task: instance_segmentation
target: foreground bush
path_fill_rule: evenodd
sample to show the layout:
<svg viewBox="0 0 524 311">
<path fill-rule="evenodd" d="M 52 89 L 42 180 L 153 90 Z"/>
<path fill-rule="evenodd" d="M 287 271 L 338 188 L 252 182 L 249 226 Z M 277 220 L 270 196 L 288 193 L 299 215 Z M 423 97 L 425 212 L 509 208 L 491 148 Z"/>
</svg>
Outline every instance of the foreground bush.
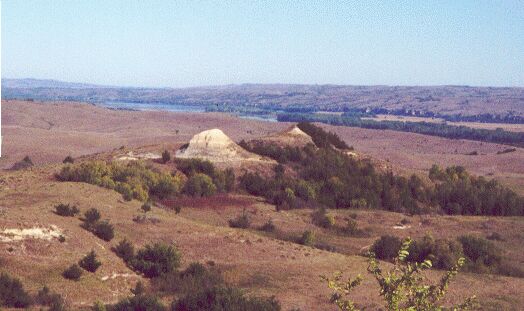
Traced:
<svg viewBox="0 0 524 311">
<path fill-rule="evenodd" d="M 37 294 L 35 298 L 35 303 L 40 305 L 49 307 L 49 311 L 61 311 L 66 310 L 64 298 L 60 294 L 53 292 L 45 285 Z"/>
<path fill-rule="evenodd" d="M 299 241 L 301 245 L 312 246 L 315 244 L 316 236 L 315 238 L 315 233 L 312 231 L 306 230 L 301 237 Z"/>
<path fill-rule="evenodd" d="M 84 213 L 84 224 L 86 228 L 90 228 L 100 220 L 101 216 L 100 212 L 96 209 L 94 208 L 92 208 L 90 209 Z"/>
<path fill-rule="evenodd" d="M 103 220 L 105 221 L 100 221 L 95 224 L 92 231 L 96 236 L 105 241 L 109 241 L 113 239 L 114 235 L 114 228 L 112 224 L 110 224 L 108 220 Z"/>
<path fill-rule="evenodd" d="M 0 273 L 0 306 L 12 308 L 25 308 L 31 305 L 31 298 L 29 294 L 25 291 L 22 284 L 19 279 L 12 277 L 5 273 Z"/>
<path fill-rule="evenodd" d="M 79 266 L 81 267 L 87 271 L 95 273 L 94 272 L 101 266 L 101 262 L 97 259 L 97 256 L 93 249 L 92 251 L 79 261 Z"/>
<path fill-rule="evenodd" d="M 367 271 L 373 275 L 380 287 L 380 294 L 384 299 L 384 306 L 385 310 L 395 311 L 406 310 L 425 310 L 429 311 L 446 310 L 468 310 L 475 307 L 475 296 L 468 298 L 462 303 L 456 305 L 445 307 L 441 305 L 439 301 L 444 297 L 449 284 L 456 275 L 465 262 L 464 258 L 460 258 L 457 262 L 440 280 L 437 284 L 425 284 L 429 281 L 422 273 L 432 267 L 431 260 L 426 260 L 421 263 L 411 263 L 407 261 L 411 240 L 407 238 L 402 244 L 394 261 L 395 265 L 391 270 L 385 272 L 379 267 L 377 262 L 373 253 L 369 254 Z M 329 288 L 333 290 L 331 301 L 338 306 L 340 310 L 350 311 L 358 310 L 352 300 L 347 299 L 353 289 L 361 284 L 363 278 L 359 275 L 353 280 L 342 281 L 342 273 L 336 272 L 332 278 L 322 277 L 326 281 Z"/>
<path fill-rule="evenodd" d="M 229 226 L 233 228 L 241 228 L 245 229 L 250 227 L 251 221 L 245 209 L 244 209 L 241 215 L 237 216 L 236 218 L 232 219 L 229 220 Z"/>
<path fill-rule="evenodd" d="M 149 295 L 145 294 L 140 294 L 130 298 L 125 298 L 121 300 L 117 303 L 113 305 L 104 306 L 102 310 L 109 311 L 163 311 L 167 310 L 167 309 L 156 296 Z M 98 306 L 99 310 L 100 311 L 101 306 Z"/>
<path fill-rule="evenodd" d="M 20 170 L 29 168 L 35 165 L 33 163 L 29 156 L 25 156 L 21 161 L 15 163 L 11 168 L 11 170 Z"/>
<path fill-rule="evenodd" d="M 63 161 L 64 164 L 72 164 L 74 163 L 74 159 L 69 155 L 65 157 Z"/>
<path fill-rule="evenodd" d="M 118 257 L 122 258 L 125 262 L 129 262 L 133 259 L 135 254 L 134 249 L 134 247 L 132 243 L 126 239 L 125 239 L 121 241 L 120 241 L 117 246 L 114 247 L 113 250 Z"/>
<path fill-rule="evenodd" d="M 512 276 L 518 276 L 522 277 L 524 274 L 519 268 L 511 267 L 509 263 L 502 261 L 501 250 L 496 247 L 494 243 L 483 238 L 470 235 L 466 235 L 458 238 L 458 241 L 462 244 L 463 252 L 467 259 L 466 267 L 470 272 L 485 273 L 499 273 Z"/>
<path fill-rule="evenodd" d="M 224 284 L 224 281 L 220 273 L 212 267 L 208 269 L 203 265 L 199 263 L 191 263 L 184 271 L 166 274 L 159 277 L 154 280 L 155 288 L 163 292 L 174 294 L 183 295 L 213 288 Z"/>
<path fill-rule="evenodd" d="M 76 206 L 68 204 L 62 204 L 62 203 L 55 206 L 55 213 L 58 215 L 68 217 L 72 217 L 76 215 L 80 212 L 78 208 Z"/>
<path fill-rule="evenodd" d="M 197 173 L 189 177 L 189 178 L 186 182 L 184 189 L 184 193 L 194 197 L 204 197 L 214 195 L 217 189 L 210 176 L 201 173 Z"/>
<path fill-rule="evenodd" d="M 101 239 L 105 241 L 109 241 L 113 239 L 114 235 L 114 228 L 112 224 L 107 220 L 100 221 L 101 215 L 99 211 L 94 208 L 92 208 L 84 213 L 84 222 L 82 225 L 83 228 L 91 232 Z"/>
<path fill-rule="evenodd" d="M 313 224 L 322 228 L 330 228 L 334 226 L 335 224 L 335 220 L 333 216 L 327 214 L 327 210 L 324 208 L 320 208 L 320 209 L 312 213 L 312 220 Z"/>
<path fill-rule="evenodd" d="M 213 164 L 209 160 L 195 159 L 176 159 L 177 169 L 184 173 L 189 179 L 193 176 L 198 174 L 202 174 L 207 176 L 211 178 L 212 183 L 216 188 L 216 192 L 228 192 L 232 191 L 235 185 L 235 176 L 234 171 L 230 168 L 223 171 L 215 168 Z"/>
<path fill-rule="evenodd" d="M 435 240 L 431 236 L 427 235 L 420 240 L 412 242 L 410 246 L 408 260 L 415 262 L 422 262 L 427 259 L 431 260 L 433 267 L 440 269 L 451 269 L 460 258 L 464 257 L 461 243 L 453 240 L 439 239 Z"/>
<path fill-rule="evenodd" d="M 219 287 L 190 293 L 177 301 L 173 302 L 171 310 L 176 311 L 197 311 L 202 310 L 225 311 L 280 311 L 281 309 L 279 302 L 273 297 L 268 299 L 247 297 L 238 289 L 226 287 Z"/>
<path fill-rule="evenodd" d="M 82 270 L 77 264 L 73 264 L 62 273 L 63 277 L 67 279 L 76 281 L 79 280 L 82 274 Z"/>
<path fill-rule="evenodd" d="M 129 262 L 131 266 L 134 270 L 142 273 L 147 277 L 151 278 L 176 271 L 180 265 L 181 255 L 176 246 L 155 243 L 154 245 L 147 245 L 142 249 L 138 250 L 135 256 Z"/>
<path fill-rule="evenodd" d="M 170 161 L 171 159 L 171 155 L 169 151 L 168 150 L 164 150 L 162 153 L 162 161 L 164 164 Z"/>
<path fill-rule="evenodd" d="M 272 219 L 269 219 L 265 224 L 260 227 L 260 230 L 267 232 L 274 232 L 276 229 L 276 227 L 273 222 Z"/>
<path fill-rule="evenodd" d="M 379 239 L 375 241 L 371 248 L 371 250 L 375 255 L 378 259 L 386 260 L 390 260 L 396 257 L 399 249 L 401 245 L 401 240 L 395 236 L 387 235 L 382 235 Z"/>
</svg>

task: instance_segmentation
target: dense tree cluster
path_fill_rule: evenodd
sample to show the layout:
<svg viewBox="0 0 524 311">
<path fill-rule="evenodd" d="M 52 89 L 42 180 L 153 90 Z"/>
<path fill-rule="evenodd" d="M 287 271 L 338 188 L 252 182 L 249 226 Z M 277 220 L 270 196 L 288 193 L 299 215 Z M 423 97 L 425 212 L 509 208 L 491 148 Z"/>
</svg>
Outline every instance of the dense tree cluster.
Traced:
<svg viewBox="0 0 524 311">
<path fill-rule="evenodd" d="M 183 189 L 183 192 L 191 196 L 207 196 L 212 195 L 217 192 L 229 192 L 233 190 L 235 185 L 235 175 L 232 169 L 220 170 L 214 167 L 214 166 L 210 161 L 198 159 L 177 159 L 176 164 L 178 169 L 188 177 L 188 179 Z"/>
<path fill-rule="evenodd" d="M 317 147 L 322 148 L 326 148 L 332 146 L 339 149 L 352 149 L 335 133 L 325 131 L 319 127 L 313 125 L 313 124 L 306 122 L 301 122 L 297 124 L 297 125 L 301 130 L 310 136 Z"/>
<path fill-rule="evenodd" d="M 146 166 L 142 163 L 136 161 L 125 164 L 112 162 L 108 163 L 101 161 L 91 161 L 78 164 L 64 166 L 57 176 L 58 180 L 65 181 L 84 182 L 115 190 L 122 194 L 125 200 L 136 199 L 142 201 L 147 201 L 151 195 L 162 198 L 179 193 L 182 185 L 182 180 L 180 176 L 160 172 Z"/>
<path fill-rule="evenodd" d="M 369 161 L 353 158 L 331 147 L 318 148 L 308 145 L 299 150 L 301 154 L 284 166 L 280 164 L 275 167 L 274 178 L 265 178 L 257 173 L 246 173 L 238 179 L 240 186 L 250 194 L 264 197 L 280 209 L 295 208 L 308 206 L 312 207 L 318 204 L 331 208 L 358 208 L 381 209 L 398 212 L 421 213 L 431 210 L 441 211 L 450 214 L 481 215 L 524 215 L 524 199 L 511 190 L 495 181 L 469 175 L 462 167 L 451 167 L 444 170 L 434 165 L 428 174 L 433 183 L 424 183 L 420 177 L 413 175 L 408 178 L 388 172 L 378 172 Z M 294 169 L 298 176 L 288 177 L 284 173 L 285 167 Z M 270 150 L 282 151 L 285 155 L 284 147 L 272 145 Z M 320 133 L 322 129 L 313 125 L 308 125 Z M 268 153 L 258 149 L 263 155 Z"/>
<path fill-rule="evenodd" d="M 371 163 L 354 159 L 332 148 L 322 148 L 318 149 L 311 146 L 307 146 L 302 149 L 301 160 L 293 163 L 295 168 L 298 172 L 299 178 L 286 177 L 285 174 L 275 174 L 275 178 L 267 179 L 256 173 L 247 173 L 240 177 L 240 186 L 248 192 L 254 195 L 263 196 L 282 209 L 309 206 L 319 203 L 330 208 L 374 208 L 415 213 L 420 211 L 418 201 L 425 201 L 425 193 L 422 189 L 422 182 L 415 176 L 410 179 L 393 175 L 392 173 L 380 173 L 376 171 Z"/>
<path fill-rule="evenodd" d="M 462 166 L 454 166 L 443 169 L 434 164 L 429 173 L 429 177 L 435 182 L 434 201 L 449 214 L 478 215 L 508 216 L 515 215 L 524 215 L 524 198 L 520 197 L 513 191 L 501 185 L 495 180 L 487 180 L 483 177 L 477 177 L 470 175 Z"/>
<path fill-rule="evenodd" d="M 452 125 L 426 122 L 394 121 L 378 121 L 349 116 L 329 114 L 278 114 L 278 121 L 285 122 L 319 122 L 334 125 L 386 130 L 391 130 L 416 133 L 453 139 L 465 139 L 490 142 L 512 145 L 520 147 L 524 147 L 524 133 L 507 131 L 499 128 L 495 130 L 482 129 L 478 129 L 465 126 L 456 126 Z"/>
<path fill-rule="evenodd" d="M 471 272 L 480 273 L 490 273 L 518 277 L 524 277 L 524 270 L 504 260 L 501 249 L 496 247 L 494 243 L 484 238 L 470 235 L 461 236 L 455 239 L 444 239 L 446 238 L 435 239 L 431 235 L 427 235 L 422 238 L 417 240 L 413 240 L 409 247 L 409 255 L 406 259 L 410 262 L 416 262 L 421 263 L 427 260 L 431 260 L 433 267 L 440 269 L 451 269 L 460 257 L 465 257 L 465 269 Z M 397 255 L 397 251 L 402 243 L 401 239 L 395 236 L 388 235 L 384 235 L 374 242 L 370 250 L 373 252 L 378 259 L 387 260 L 393 260 Z"/>
<path fill-rule="evenodd" d="M 294 147 L 290 146 L 280 147 L 272 143 L 258 140 L 252 141 L 248 143 L 243 140 L 239 142 L 240 146 L 249 151 L 255 153 L 268 157 L 272 158 L 280 163 L 295 162 L 302 160 L 302 153 L 300 147 Z"/>
</svg>

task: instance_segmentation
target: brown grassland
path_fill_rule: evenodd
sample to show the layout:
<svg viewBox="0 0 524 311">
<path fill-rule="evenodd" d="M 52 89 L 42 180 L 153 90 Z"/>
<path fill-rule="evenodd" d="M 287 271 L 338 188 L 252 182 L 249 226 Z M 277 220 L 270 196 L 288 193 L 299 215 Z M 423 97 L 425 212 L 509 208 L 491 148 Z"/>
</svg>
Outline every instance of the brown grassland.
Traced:
<svg viewBox="0 0 524 311">
<path fill-rule="evenodd" d="M 303 310 L 336 310 L 329 302 L 330 291 L 318 276 L 340 270 L 347 276 L 364 275 L 364 282 L 352 296 L 359 306 L 374 310 L 382 307 L 376 283 L 366 272 L 366 259 L 360 255 L 382 234 L 417 238 L 430 234 L 436 237 L 454 238 L 467 233 L 484 237 L 497 231 L 505 240 L 496 242 L 513 264 L 524 264 L 524 221 L 522 217 L 410 216 L 382 211 L 350 210 L 330 210 L 338 224 L 355 214 L 358 227 L 367 230 L 367 237 L 342 236 L 311 224 L 311 210 L 304 209 L 278 212 L 262 199 L 238 193 L 196 200 L 183 197 L 154 207 L 148 216 L 158 218 L 158 223 L 135 223 L 133 217 L 142 213 L 138 201 L 125 202 L 118 192 L 83 183 L 57 182 L 53 175 L 60 170 L 64 156 L 111 159 L 128 150 L 144 150 L 158 152 L 168 148 L 172 152 L 198 132 L 212 128 L 219 128 L 236 141 L 264 136 L 287 129 L 291 124 L 254 121 L 217 113 L 178 113 L 115 111 L 77 103 L 34 103 L 14 101 L 3 102 L 2 109 L 3 152 L 0 164 L 5 169 L 28 154 L 38 166 L 22 171 L 1 171 L 0 176 L 0 231 L 7 229 L 54 228 L 63 234 L 66 241 L 62 243 L 55 239 L 29 239 L 12 242 L 0 242 L 0 267 L 21 280 L 33 294 L 45 284 L 62 295 L 74 309 L 87 308 L 97 299 L 110 303 L 127 296 L 138 280 L 147 281 L 133 272 L 111 251 L 111 247 L 125 237 L 138 246 L 159 241 L 177 244 L 183 256 L 183 267 L 194 261 L 216 265 L 223 273 L 226 281 L 244 289 L 250 294 L 265 296 L 275 295 L 285 310 L 296 308 Z M 475 174 L 496 178 L 524 195 L 524 150 L 496 155 L 507 146 L 469 141 L 447 139 L 416 134 L 329 126 L 324 127 L 337 133 L 363 157 L 370 157 L 378 163 L 402 173 L 426 174 L 433 162 L 442 165 L 462 165 Z M 507 277 L 484 274 L 461 273 L 450 287 L 446 302 L 457 302 L 470 295 L 477 295 L 483 310 L 516 310 L 524 306 L 524 278 Z M 73 203 L 83 212 L 95 206 L 115 227 L 115 238 L 110 242 L 103 241 L 81 227 L 79 217 L 62 217 L 53 213 L 53 206 L 59 203 Z M 102 266 L 94 273 L 87 273 L 77 282 L 65 280 L 61 275 L 62 271 L 93 249 L 98 253 Z M 334 247 L 336 251 L 327 251 L 290 242 L 288 238 L 300 235 L 305 230 L 315 230 L 318 241 Z M 228 221 L 241 213 L 245 208 L 252 221 L 250 229 L 229 228 Z M 269 234 L 257 229 L 271 218 L 278 230 L 278 234 Z M 183 207 L 178 215 L 168 207 L 176 203 Z M 428 274 L 434 280 L 444 272 L 435 270 Z M 402 219 L 407 219 L 407 225 L 401 229 L 394 228 Z M 161 169 L 172 170 L 171 164 L 157 164 Z M 478 156 L 465 155 L 477 150 Z M 165 302 L 171 301 L 173 297 L 165 296 Z M 124 145 L 125 151 L 117 150 Z"/>
</svg>

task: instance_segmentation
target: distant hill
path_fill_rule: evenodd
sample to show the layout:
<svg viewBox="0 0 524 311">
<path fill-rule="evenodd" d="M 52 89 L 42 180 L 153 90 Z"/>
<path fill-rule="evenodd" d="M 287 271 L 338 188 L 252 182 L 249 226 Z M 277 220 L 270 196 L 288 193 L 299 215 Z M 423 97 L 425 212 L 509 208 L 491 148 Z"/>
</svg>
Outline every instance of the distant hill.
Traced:
<svg viewBox="0 0 524 311">
<path fill-rule="evenodd" d="M 310 111 L 329 111 L 340 112 L 352 109 L 384 109 L 388 111 L 404 111 L 409 114 L 414 113 L 430 113 L 444 115 L 463 115 L 468 116 L 484 114 L 524 116 L 524 88 L 508 87 L 434 86 L 366 86 L 263 84 L 250 84 L 186 88 L 137 88 L 104 86 L 76 83 L 70 83 L 52 80 L 20 79 L 2 79 L 2 99 L 10 99 L 61 100 L 94 102 L 121 101 L 149 103 L 157 102 L 207 106 L 219 111 L 229 111 L 242 109 L 261 110 L 282 110 L 303 112 Z"/>
<path fill-rule="evenodd" d="M 39 79 L 28 78 L 24 79 L 2 79 L 1 82 L 3 88 L 65 88 L 71 88 L 75 89 L 90 88 L 103 88 L 108 86 L 102 86 L 91 84 L 66 82 L 57 80 L 47 79 Z"/>
</svg>

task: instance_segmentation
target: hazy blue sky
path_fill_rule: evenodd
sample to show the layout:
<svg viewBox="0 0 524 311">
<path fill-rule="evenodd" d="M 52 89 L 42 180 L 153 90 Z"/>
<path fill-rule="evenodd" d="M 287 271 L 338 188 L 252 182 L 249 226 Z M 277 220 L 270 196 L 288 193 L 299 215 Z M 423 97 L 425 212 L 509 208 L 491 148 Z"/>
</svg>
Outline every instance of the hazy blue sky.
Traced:
<svg viewBox="0 0 524 311">
<path fill-rule="evenodd" d="M 469 1 L 463 0 L 441 1 L 386 1 L 380 2 L 354 1 L 259 1 L 107 1 L 60 1 L 2 0 L 1 32 L 2 38 L 2 78 L 34 77 L 103 84 L 138 86 L 187 86 L 241 83 L 277 83 L 426 85 L 455 84 L 506 86 L 524 86 L 524 1 Z"/>
</svg>

